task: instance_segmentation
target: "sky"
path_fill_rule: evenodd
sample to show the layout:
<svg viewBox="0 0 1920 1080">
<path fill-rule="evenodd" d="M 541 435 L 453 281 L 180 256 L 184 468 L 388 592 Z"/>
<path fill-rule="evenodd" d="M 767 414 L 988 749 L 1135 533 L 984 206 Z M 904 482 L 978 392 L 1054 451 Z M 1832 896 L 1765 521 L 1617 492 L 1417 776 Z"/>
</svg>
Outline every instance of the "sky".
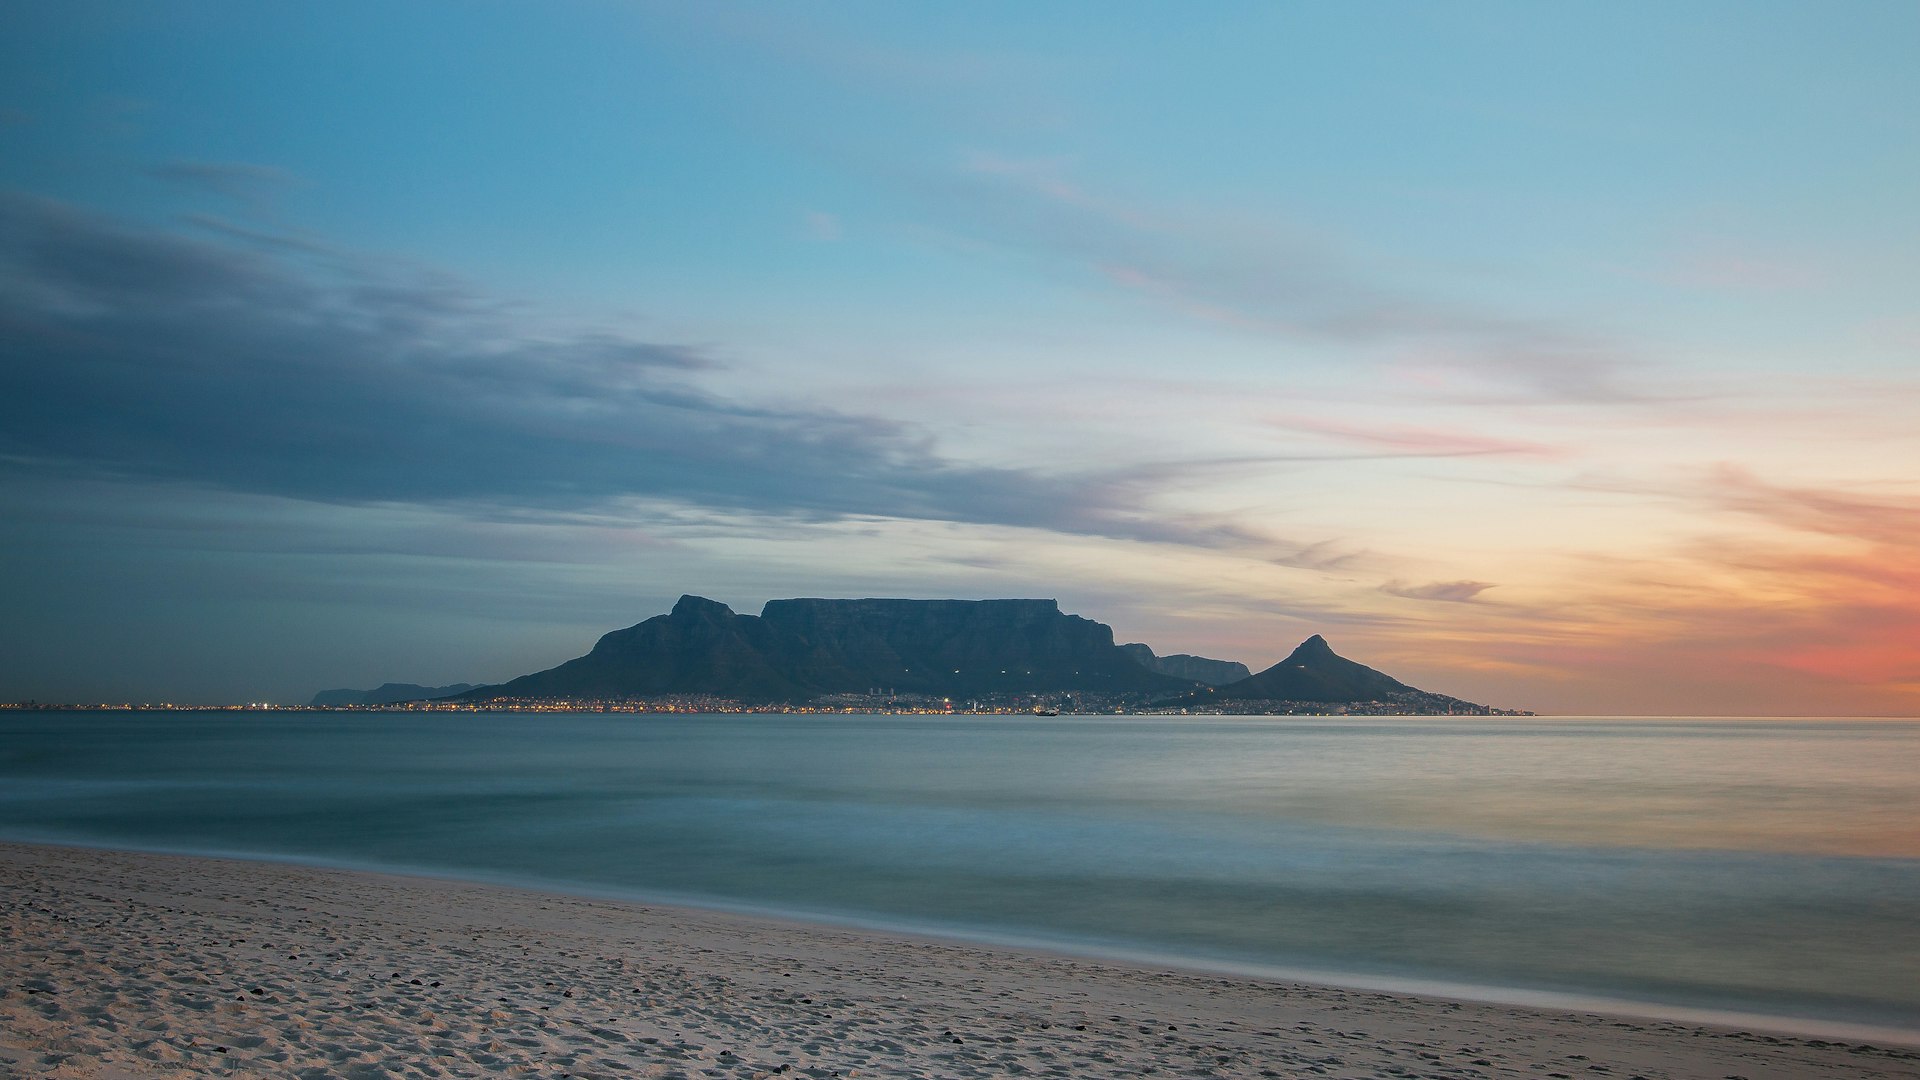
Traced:
<svg viewBox="0 0 1920 1080">
<path fill-rule="evenodd" d="M 696 592 L 750 613 L 783 596 L 1053 597 L 1129 641 L 1267 667 L 1307 636 L 1424 689 L 1542 714 L 1909 715 L 1920 713 L 1920 64 L 1920 5 L 1904 2 L 1334 4 L 419 2 L 39 2 L 11 6 L 0 66 L 0 701 L 303 701 L 320 688 L 497 681 L 554 664 Z"/>
</svg>

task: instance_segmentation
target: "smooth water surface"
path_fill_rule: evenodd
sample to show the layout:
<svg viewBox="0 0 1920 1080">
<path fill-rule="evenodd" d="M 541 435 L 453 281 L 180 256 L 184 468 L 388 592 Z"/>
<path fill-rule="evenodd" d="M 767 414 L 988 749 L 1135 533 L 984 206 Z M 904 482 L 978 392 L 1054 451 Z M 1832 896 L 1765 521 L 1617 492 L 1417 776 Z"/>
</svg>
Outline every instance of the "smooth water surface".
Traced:
<svg viewBox="0 0 1920 1080">
<path fill-rule="evenodd" d="M 11 838 L 247 855 L 406 870 L 834 917 L 1254 971 L 1316 971 L 1361 980 L 1429 979 L 1499 991 L 1541 991 L 1920 1029 L 1920 724 L 1898 721 L 690 716 L 206 712 L 0 714 L 0 834 Z"/>
</svg>

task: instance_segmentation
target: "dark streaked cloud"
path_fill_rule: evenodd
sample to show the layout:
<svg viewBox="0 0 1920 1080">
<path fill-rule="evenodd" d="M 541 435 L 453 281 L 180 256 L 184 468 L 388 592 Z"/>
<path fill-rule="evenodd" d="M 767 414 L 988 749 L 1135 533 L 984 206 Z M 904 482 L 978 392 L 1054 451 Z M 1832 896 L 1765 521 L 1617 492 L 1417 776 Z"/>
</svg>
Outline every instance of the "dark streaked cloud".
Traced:
<svg viewBox="0 0 1920 1080">
<path fill-rule="evenodd" d="M 1368 551 L 1352 549 L 1337 541 L 1328 540 L 1299 546 L 1296 550 L 1272 557 L 1269 561 L 1276 565 L 1299 569 L 1330 571 L 1351 569 L 1372 557 Z"/>
<path fill-rule="evenodd" d="M 242 162 L 218 162 L 175 159 L 149 168 L 147 175 L 187 189 L 214 194 L 251 207 L 266 203 L 297 181 L 294 174 L 276 166 Z"/>
<path fill-rule="evenodd" d="M 343 256 L 304 258 L 299 250 L 231 246 L 204 238 L 119 224 L 52 201 L 14 195 L 0 200 L 0 454 L 16 461 L 56 463 L 102 475 L 168 480 L 327 502 L 455 504 L 571 512 L 661 499 L 725 511 L 818 518 L 874 516 L 1034 527 L 1069 533 L 1214 546 L 1249 542 L 1243 531 L 1146 512 L 1147 479 L 1131 475 L 1069 476 L 962 464 L 941 456 L 923 431 L 889 419 L 731 398 L 704 386 L 727 375 L 706 351 L 597 331 L 532 329 L 513 307 L 452 280 L 390 271 Z"/>
</svg>

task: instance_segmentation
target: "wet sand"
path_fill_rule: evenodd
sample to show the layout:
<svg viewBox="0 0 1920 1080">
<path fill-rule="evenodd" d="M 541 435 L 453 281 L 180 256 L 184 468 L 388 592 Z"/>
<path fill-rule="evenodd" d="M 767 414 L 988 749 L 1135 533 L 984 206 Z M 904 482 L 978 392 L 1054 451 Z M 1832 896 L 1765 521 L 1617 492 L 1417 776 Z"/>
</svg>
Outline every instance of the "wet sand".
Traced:
<svg viewBox="0 0 1920 1080">
<path fill-rule="evenodd" d="M 0 844 L 0 1076 L 121 1079 L 158 1076 L 385 1077 L 1472 1077 L 1798 1080 L 1920 1078 L 1920 1049 L 1206 975 L 656 905 L 575 898 L 485 885 L 228 860 Z"/>
</svg>

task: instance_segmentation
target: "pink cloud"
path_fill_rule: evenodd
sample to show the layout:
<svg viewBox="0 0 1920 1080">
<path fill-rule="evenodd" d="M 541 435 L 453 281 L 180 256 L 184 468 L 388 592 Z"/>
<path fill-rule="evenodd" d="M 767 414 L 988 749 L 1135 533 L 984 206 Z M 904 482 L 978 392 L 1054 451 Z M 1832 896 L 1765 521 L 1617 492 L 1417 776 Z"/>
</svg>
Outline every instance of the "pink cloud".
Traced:
<svg viewBox="0 0 1920 1080">
<path fill-rule="evenodd" d="M 1357 424 L 1307 417 L 1278 417 L 1267 420 L 1270 425 L 1285 430 L 1312 434 L 1419 456 L 1479 456 L 1488 455 L 1557 458 L 1568 456 L 1567 448 L 1537 442 L 1501 438 L 1479 433 L 1385 424 Z"/>
<path fill-rule="evenodd" d="M 1822 287 L 1830 278 L 1822 269 L 1806 263 L 1730 255 L 1710 255 L 1687 259 L 1674 265 L 1657 275 L 1664 283 L 1695 289 L 1762 292 L 1781 292 L 1802 291 Z"/>
<path fill-rule="evenodd" d="M 840 219 L 834 214 L 818 210 L 806 212 L 803 219 L 806 235 L 811 239 L 826 242 L 839 241 L 842 237 L 842 229 Z"/>
<path fill-rule="evenodd" d="M 1791 529 L 1871 541 L 1909 549 L 1920 545 L 1920 500 L 1872 499 L 1832 490 L 1803 487 L 1786 487 L 1768 484 L 1738 466 L 1723 465 L 1713 470 L 1705 496 L 1725 509 L 1757 517 Z"/>
</svg>

